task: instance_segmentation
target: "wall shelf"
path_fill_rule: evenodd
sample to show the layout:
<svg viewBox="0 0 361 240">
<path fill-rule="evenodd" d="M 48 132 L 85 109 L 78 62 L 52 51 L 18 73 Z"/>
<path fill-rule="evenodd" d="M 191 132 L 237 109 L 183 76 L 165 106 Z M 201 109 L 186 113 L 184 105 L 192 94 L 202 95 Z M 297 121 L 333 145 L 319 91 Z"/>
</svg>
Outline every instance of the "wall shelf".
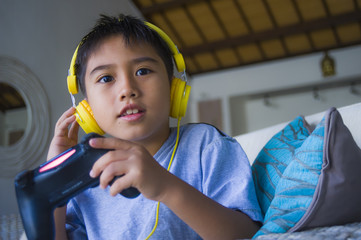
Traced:
<svg viewBox="0 0 361 240">
<path fill-rule="evenodd" d="M 272 97 L 286 95 L 290 95 L 305 92 L 317 92 L 325 89 L 338 88 L 343 87 L 350 86 L 350 93 L 357 94 L 361 94 L 357 92 L 354 88 L 356 85 L 361 84 L 361 76 L 352 77 L 345 79 L 340 80 L 340 79 L 336 80 L 331 78 L 329 79 L 325 79 L 321 81 L 302 85 L 273 90 L 269 90 L 260 92 L 252 93 L 243 95 L 244 98 L 251 99 L 268 98 Z"/>
</svg>

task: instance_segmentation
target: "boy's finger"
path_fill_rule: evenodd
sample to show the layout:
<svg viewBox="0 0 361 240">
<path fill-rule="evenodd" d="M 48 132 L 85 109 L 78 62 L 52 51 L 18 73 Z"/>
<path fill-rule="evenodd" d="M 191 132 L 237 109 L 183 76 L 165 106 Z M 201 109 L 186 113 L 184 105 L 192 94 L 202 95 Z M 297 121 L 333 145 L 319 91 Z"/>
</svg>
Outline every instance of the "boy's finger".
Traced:
<svg viewBox="0 0 361 240">
<path fill-rule="evenodd" d="M 71 115 L 65 119 L 62 121 L 60 121 L 60 118 L 55 128 L 55 135 L 68 136 L 68 126 L 74 122 L 76 121 L 76 117 L 73 115 Z"/>
<path fill-rule="evenodd" d="M 61 116 L 56 123 L 55 127 L 55 131 L 60 130 L 64 130 L 62 129 L 68 128 L 69 124 L 70 124 L 75 120 L 74 111 L 75 113 L 75 108 L 71 107 L 61 115 Z"/>
<path fill-rule="evenodd" d="M 100 176 L 98 175 L 103 172 L 105 168 L 106 168 L 111 164 L 116 164 L 113 162 L 118 161 L 126 160 L 128 158 L 127 153 L 123 151 L 119 152 L 119 150 L 115 151 L 110 151 L 97 160 L 93 165 L 93 166 L 89 176 L 94 177 Z"/>
<path fill-rule="evenodd" d="M 112 162 L 103 170 L 100 176 L 100 184 L 101 188 L 105 189 L 116 176 L 120 176 L 124 175 L 126 167 L 125 165 L 120 163 L 121 162 Z"/>
<path fill-rule="evenodd" d="M 127 188 L 132 187 L 132 182 L 131 178 L 129 178 L 126 174 L 115 181 L 114 182 L 111 186 L 110 188 L 110 192 L 111 196 L 115 196 L 122 191 Z"/>
<path fill-rule="evenodd" d="M 103 171 L 106 167 L 114 158 L 112 155 L 113 155 L 113 152 L 108 152 L 96 161 L 93 165 L 91 170 L 89 174 L 91 177 L 95 177 L 99 176 L 102 171 L 103 173 Z"/>
<path fill-rule="evenodd" d="M 94 148 L 114 149 L 124 150 L 126 150 L 132 147 L 131 146 L 130 142 L 121 139 L 109 138 L 92 138 L 89 142 L 90 146 Z"/>
<path fill-rule="evenodd" d="M 58 123 L 59 124 L 65 120 L 66 119 L 73 115 L 75 112 L 75 108 L 73 107 L 71 107 L 63 113 L 58 120 L 57 124 Z"/>
<path fill-rule="evenodd" d="M 71 126 L 69 130 L 68 137 L 71 139 L 77 139 L 79 129 L 79 125 L 77 121 L 74 121 Z"/>
</svg>

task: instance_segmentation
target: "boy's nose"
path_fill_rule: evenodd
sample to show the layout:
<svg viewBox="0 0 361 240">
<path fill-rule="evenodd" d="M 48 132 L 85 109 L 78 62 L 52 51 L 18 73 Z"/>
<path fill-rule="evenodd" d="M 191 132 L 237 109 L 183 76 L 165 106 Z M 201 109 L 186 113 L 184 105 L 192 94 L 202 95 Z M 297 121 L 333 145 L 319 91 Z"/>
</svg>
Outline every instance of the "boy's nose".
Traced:
<svg viewBox="0 0 361 240">
<path fill-rule="evenodd" d="M 123 80 L 121 85 L 120 88 L 120 99 L 123 100 L 129 98 L 134 98 L 138 96 L 139 94 L 137 88 L 136 83 L 129 78 Z"/>
<path fill-rule="evenodd" d="M 123 93 L 121 95 L 121 100 L 123 100 L 129 98 L 135 98 L 137 95 L 135 91 L 123 91 Z"/>
</svg>

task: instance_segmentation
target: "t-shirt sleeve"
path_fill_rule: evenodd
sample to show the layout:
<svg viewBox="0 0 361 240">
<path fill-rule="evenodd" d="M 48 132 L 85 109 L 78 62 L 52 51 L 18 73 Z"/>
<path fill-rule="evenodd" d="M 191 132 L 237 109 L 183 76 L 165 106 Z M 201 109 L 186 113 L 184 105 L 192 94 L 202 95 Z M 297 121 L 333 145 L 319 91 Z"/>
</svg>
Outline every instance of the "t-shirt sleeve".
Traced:
<svg viewBox="0 0 361 240">
<path fill-rule="evenodd" d="M 232 209 L 241 211 L 246 214 L 255 221 L 262 221 L 262 216 L 258 202 L 252 177 L 250 164 L 244 151 L 236 140 L 228 136 L 224 136 L 208 144 L 204 149 L 202 153 L 202 177 L 203 193 L 224 206 Z"/>
</svg>

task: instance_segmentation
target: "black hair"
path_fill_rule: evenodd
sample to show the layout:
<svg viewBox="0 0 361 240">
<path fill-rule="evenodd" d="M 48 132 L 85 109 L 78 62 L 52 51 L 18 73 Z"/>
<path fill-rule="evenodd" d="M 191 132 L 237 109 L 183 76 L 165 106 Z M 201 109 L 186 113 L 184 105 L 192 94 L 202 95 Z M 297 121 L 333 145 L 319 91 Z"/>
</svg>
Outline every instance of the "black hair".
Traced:
<svg viewBox="0 0 361 240">
<path fill-rule="evenodd" d="M 106 39 L 113 36 L 121 35 L 128 46 L 135 43 L 146 43 L 153 47 L 164 63 L 166 68 L 169 80 L 171 80 L 173 76 L 173 65 L 172 54 L 166 42 L 160 37 L 158 33 L 151 29 L 141 20 L 131 16 L 120 14 L 119 16 L 115 17 L 100 15 L 101 16 L 91 31 L 84 37 L 79 45 L 79 47 L 75 65 L 75 71 L 78 83 L 83 94 L 86 95 L 85 82 L 85 75 L 88 58 L 99 45 Z"/>
</svg>

